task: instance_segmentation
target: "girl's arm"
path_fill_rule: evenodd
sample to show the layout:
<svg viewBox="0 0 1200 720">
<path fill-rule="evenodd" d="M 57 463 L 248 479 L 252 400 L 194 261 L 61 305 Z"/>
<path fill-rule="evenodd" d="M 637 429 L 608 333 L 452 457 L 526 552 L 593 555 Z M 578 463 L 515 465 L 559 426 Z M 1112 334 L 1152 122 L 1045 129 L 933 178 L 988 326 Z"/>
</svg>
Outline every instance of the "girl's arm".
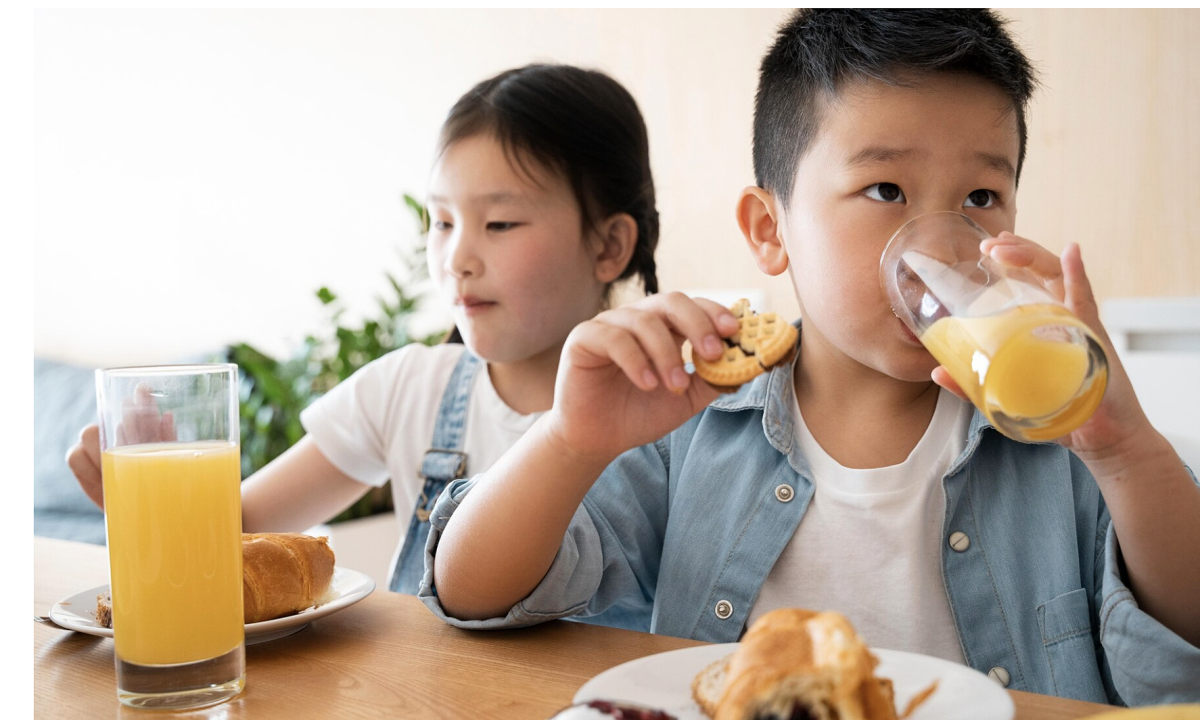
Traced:
<svg viewBox="0 0 1200 720">
<path fill-rule="evenodd" d="M 352 478 L 341 471 L 328 460 L 309 436 L 305 436 L 277 458 L 245 480 L 242 485 L 243 532 L 277 532 L 302 531 L 337 515 L 363 496 L 371 487 Z"/>
<path fill-rule="evenodd" d="M 326 520 L 343 511 L 369 490 L 370 486 L 359 482 L 338 470 L 320 451 L 308 435 L 242 484 L 243 530 L 249 532 L 301 531 Z M 85 493 L 94 503 L 103 508 L 103 493 L 98 426 L 89 424 L 81 433 L 79 440 L 69 451 L 67 461 Z"/>
<path fill-rule="evenodd" d="M 556 382 L 554 406 L 481 479 L 450 518 L 434 558 L 434 579 L 440 604 L 447 614 L 466 621 L 500 616 L 533 591 L 552 564 L 574 512 L 605 467 L 622 452 L 657 439 L 682 424 L 719 395 L 712 387 L 684 371 L 680 348 L 685 339 L 692 341 L 696 353 L 714 359 L 722 354 L 721 336 L 732 335 L 738 323 L 726 307 L 676 294 L 658 295 L 601 315 L 576 327 L 564 346 Z"/>
</svg>

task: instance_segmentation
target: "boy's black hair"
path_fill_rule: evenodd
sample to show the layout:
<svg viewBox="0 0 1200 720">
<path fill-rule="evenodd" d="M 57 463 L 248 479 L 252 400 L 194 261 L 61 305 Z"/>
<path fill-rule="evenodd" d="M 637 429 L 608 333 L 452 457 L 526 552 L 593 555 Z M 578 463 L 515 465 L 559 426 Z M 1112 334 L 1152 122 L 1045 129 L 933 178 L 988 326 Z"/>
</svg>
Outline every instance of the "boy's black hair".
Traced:
<svg viewBox="0 0 1200 720">
<path fill-rule="evenodd" d="M 775 195 L 785 207 L 790 199 L 799 162 L 816 135 L 823 106 L 848 82 L 875 79 L 892 85 L 905 86 L 914 74 L 937 72 L 965 72 L 994 84 L 1009 97 L 1017 114 L 1019 153 L 1016 171 L 1019 178 L 1027 144 L 1026 105 L 1037 83 L 1033 67 L 1005 29 L 1006 21 L 987 9 L 806 9 L 797 11 L 780 29 L 775 42 L 762 61 L 755 106 L 753 156 L 757 184 Z"/>
</svg>

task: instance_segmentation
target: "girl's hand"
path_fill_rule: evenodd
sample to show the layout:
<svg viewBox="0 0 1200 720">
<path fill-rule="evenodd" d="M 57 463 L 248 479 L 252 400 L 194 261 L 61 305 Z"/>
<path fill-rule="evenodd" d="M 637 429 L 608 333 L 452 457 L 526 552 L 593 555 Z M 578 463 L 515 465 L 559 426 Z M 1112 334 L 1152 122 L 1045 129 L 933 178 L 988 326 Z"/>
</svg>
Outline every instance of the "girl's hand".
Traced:
<svg viewBox="0 0 1200 720">
<path fill-rule="evenodd" d="M 576 327 L 568 337 L 562 353 L 556 383 L 554 404 L 546 419 L 548 433 L 565 452 L 605 464 L 624 451 L 656 440 L 684 423 L 721 394 L 697 376 L 686 373 L 681 351 L 684 340 L 691 340 L 694 353 L 713 360 L 721 356 L 724 346 L 721 338 L 735 334 L 739 323 L 728 309 L 709 300 L 689 298 L 679 292 L 651 296 L 627 306 L 608 311 Z"/>
<path fill-rule="evenodd" d="M 135 389 L 134 396 L 123 401 L 122 418 L 116 429 L 116 445 L 120 445 L 175 441 L 176 437 L 173 415 L 170 411 L 160 413 L 155 400 L 147 386 L 139 384 Z M 99 429 L 96 424 L 86 426 L 81 432 L 77 443 L 68 450 L 66 461 L 86 495 L 100 508 L 104 508 Z"/>
<path fill-rule="evenodd" d="M 1058 443 L 1070 449 L 1086 461 L 1090 459 L 1105 459 L 1129 450 L 1140 435 L 1153 431 L 1143 411 L 1109 337 L 1100 320 L 1098 307 L 1082 262 L 1079 246 L 1073 242 L 1067 245 L 1061 259 L 1036 243 L 1007 232 L 1003 232 L 998 236 L 981 242 L 981 251 L 999 263 L 1028 269 L 1042 280 L 1047 289 L 1092 330 L 1100 340 L 1107 356 L 1108 372 L 1107 386 L 1103 400 L 1091 418 L 1073 432 L 1058 439 Z M 933 381 L 967 399 L 944 367 L 940 366 L 933 371 Z"/>
</svg>

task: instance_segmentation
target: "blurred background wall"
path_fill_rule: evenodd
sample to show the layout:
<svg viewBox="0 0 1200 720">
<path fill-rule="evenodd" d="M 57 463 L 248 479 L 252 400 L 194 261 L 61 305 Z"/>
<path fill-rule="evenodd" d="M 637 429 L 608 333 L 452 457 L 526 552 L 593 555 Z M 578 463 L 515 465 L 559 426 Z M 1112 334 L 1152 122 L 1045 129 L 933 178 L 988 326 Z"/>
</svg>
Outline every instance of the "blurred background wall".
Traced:
<svg viewBox="0 0 1200 720">
<path fill-rule="evenodd" d="M 415 228 L 401 194 L 422 197 L 438 126 L 453 101 L 473 84 L 496 71 L 533 61 L 560 61 L 604 69 L 632 90 L 648 122 L 663 230 L 658 258 L 663 289 L 758 288 L 769 308 L 794 316 L 797 307 L 788 281 L 759 274 L 743 247 L 732 212 L 739 189 L 753 182 L 750 155 L 752 106 L 758 61 L 787 11 L 402 11 L 39 10 L 36 16 L 36 212 L 35 355 L 88 365 L 163 362 L 207 352 L 241 339 L 283 353 L 323 319 L 312 291 L 325 284 L 343 296 L 353 313 L 371 306 Z M 1057 251 L 1069 240 L 1080 241 L 1099 298 L 1200 295 L 1200 11 L 1011 10 L 1012 28 L 1044 79 L 1031 110 L 1029 156 L 1019 195 L 1018 231 Z M 438 326 L 446 316 L 432 311 L 425 321 Z"/>
</svg>

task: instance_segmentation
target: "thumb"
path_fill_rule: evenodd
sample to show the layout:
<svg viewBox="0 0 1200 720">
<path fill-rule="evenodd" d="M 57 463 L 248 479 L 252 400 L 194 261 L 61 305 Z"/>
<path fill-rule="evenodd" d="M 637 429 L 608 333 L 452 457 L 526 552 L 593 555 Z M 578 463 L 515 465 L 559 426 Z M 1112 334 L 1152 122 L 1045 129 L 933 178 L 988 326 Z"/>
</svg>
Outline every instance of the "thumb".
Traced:
<svg viewBox="0 0 1200 720">
<path fill-rule="evenodd" d="M 1084 267 L 1079 244 L 1071 242 L 1067 244 L 1061 257 L 1066 305 L 1069 310 L 1088 325 L 1097 335 L 1104 332 L 1100 321 L 1098 305 Z"/>
<path fill-rule="evenodd" d="M 951 376 L 944 366 L 939 365 L 932 371 L 931 378 L 936 384 L 950 391 L 960 398 L 969 403 L 973 401 L 966 395 L 958 384 Z"/>
</svg>

